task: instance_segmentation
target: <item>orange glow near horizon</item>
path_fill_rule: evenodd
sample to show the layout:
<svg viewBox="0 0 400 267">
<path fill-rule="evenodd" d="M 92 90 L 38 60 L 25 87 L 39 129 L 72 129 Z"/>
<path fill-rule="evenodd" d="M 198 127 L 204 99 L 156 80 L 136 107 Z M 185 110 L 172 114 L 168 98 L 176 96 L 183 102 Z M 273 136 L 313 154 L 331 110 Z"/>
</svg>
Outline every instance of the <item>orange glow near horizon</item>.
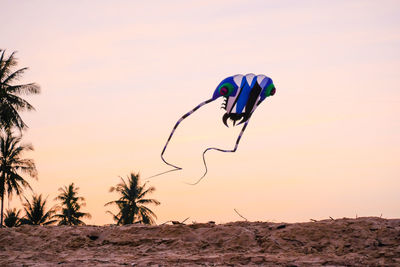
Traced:
<svg viewBox="0 0 400 267">
<path fill-rule="evenodd" d="M 39 173 L 39 181 L 28 180 L 36 192 L 48 197 L 51 207 L 58 188 L 73 182 L 80 188 L 79 194 L 87 199 L 83 210 L 92 213 L 92 219 L 84 220 L 89 224 L 107 224 L 113 222 L 104 204 L 118 197 L 108 189 L 133 172 L 140 172 L 142 179 L 169 169 L 160 159 L 160 153 L 174 124 L 183 114 L 210 97 L 218 83 L 227 76 L 239 73 L 265 74 L 273 79 L 277 89 L 276 95 L 268 99 L 255 111 L 236 153 L 221 153 L 213 151 L 206 155 L 210 173 L 196 186 L 189 186 L 183 182 L 193 182 L 203 174 L 202 151 L 209 146 L 227 148 L 234 147 L 239 128 L 226 128 L 222 122 L 221 100 L 204 107 L 184 121 L 178 129 L 165 155 L 169 161 L 183 167 L 183 171 L 170 173 L 151 180 L 149 184 L 157 188 L 152 196 L 162 204 L 152 208 L 158 216 L 158 223 L 170 220 L 209 221 L 224 222 L 240 220 L 234 209 L 252 221 L 307 221 L 311 218 L 370 216 L 400 217 L 400 185 L 400 59 L 399 48 L 400 4 L 396 1 L 336 1 L 331 3 L 310 1 L 222 1 L 173 1 L 152 3 L 116 1 L 85 1 L 79 4 L 23 1 L 5 4 L 2 8 L 5 24 L 0 30 L 3 49 L 18 51 L 19 67 L 30 67 L 21 82 L 35 82 L 41 85 L 42 94 L 26 98 L 38 111 L 21 114 L 29 127 L 22 140 L 33 144 L 35 151 L 27 155 L 35 160 Z M 18 196 L 4 207 L 21 206 Z"/>
</svg>

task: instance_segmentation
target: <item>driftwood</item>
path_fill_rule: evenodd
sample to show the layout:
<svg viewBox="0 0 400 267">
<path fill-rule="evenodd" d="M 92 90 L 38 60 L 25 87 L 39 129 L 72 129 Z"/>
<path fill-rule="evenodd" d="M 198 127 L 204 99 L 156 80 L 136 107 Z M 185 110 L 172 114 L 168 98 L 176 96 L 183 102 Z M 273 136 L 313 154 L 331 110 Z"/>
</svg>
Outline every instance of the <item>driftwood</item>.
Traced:
<svg viewBox="0 0 400 267">
<path fill-rule="evenodd" d="M 164 225 L 168 223 L 172 223 L 174 225 L 183 225 L 185 221 L 186 221 L 191 217 L 187 217 L 186 219 L 181 222 L 172 220 L 167 221 L 159 225 Z"/>
</svg>

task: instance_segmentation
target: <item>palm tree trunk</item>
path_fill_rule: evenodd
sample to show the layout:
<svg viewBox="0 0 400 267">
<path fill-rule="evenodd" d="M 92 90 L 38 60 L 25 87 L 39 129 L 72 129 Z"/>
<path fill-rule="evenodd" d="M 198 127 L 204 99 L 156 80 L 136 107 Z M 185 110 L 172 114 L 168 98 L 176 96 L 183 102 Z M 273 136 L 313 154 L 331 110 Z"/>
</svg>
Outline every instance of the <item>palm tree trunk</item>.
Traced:
<svg viewBox="0 0 400 267">
<path fill-rule="evenodd" d="M 1 211 L 0 228 L 4 227 L 3 226 L 3 211 L 4 199 L 5 183 L 5 175 L 3 171 L 0 181 L 0 185 L 1 201 Z"/>
<path fill-rule="evenodd" d="M 3 212 L 4 196 L 4 190 L 2 190 L 1 195 L 1 219 L 0 228 L 4 227 L 3 226 Z"/>
<path fill-rule="evenodd" d="M 5 186 L 5 180 L 6 174 L 5 176 L 5 172 L 3 169 L 2 174 L 0 180 L 0 186 L 1 202 L 1 211 L 0 228 L 4 227 L 3 226 L 3 210 L 4 202 Z"/>
</svg>

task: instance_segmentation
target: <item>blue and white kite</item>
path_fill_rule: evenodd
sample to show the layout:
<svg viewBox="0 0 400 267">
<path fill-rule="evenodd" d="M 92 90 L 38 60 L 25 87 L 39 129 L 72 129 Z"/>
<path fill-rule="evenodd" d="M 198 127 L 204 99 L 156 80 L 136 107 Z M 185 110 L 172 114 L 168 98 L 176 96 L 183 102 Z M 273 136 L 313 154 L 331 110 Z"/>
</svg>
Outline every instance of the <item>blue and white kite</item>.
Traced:
<svg viewBox="0 0 400 267">
<path fill-rule="evenodd" d="M 271 78 L 264 75 L 258 75 L 250 74 L 242 75 L 238 74 L 233 76 L 228 77 L 221 81 L 215 90 L 212 97 L 196 106 L 196 107 L 184 115 L 178 120 L 173 128 L 161 153 L 161 159 L 168 165 L 174 168 L 174 169 L 152 176 L 153 177 L 172 171 L 181 170 L 182 168 L 168 162 L 163 157 L 165 151 L 174 133 L 178 126 L 182 121 L 201 107 L 221 97 L 224 97 L 223 107 L 226 111 L 222 118 L 224 124 L 228 127 L 227 119 L 233 120 L 233 126 L 235 126 L 237 121 L 240 122 L 236 125 L 244 124 L 233 149 L 229 150 L 211 147 L 204 150 L 203 155 L 203 160 L 205 167 L 205 172 L 201 178 L 196 182 L 193 185 L 197 184 L 207 173 L 207 167 L 205 159 L 205 153 L 210 150 L 215 150 L 223 152 L 234 152 L 236 151 L 241 138 L 247 126 L 251 116 L 255 110 L 266 98 L 275 94 L 276 89 Z"/>
</svg>

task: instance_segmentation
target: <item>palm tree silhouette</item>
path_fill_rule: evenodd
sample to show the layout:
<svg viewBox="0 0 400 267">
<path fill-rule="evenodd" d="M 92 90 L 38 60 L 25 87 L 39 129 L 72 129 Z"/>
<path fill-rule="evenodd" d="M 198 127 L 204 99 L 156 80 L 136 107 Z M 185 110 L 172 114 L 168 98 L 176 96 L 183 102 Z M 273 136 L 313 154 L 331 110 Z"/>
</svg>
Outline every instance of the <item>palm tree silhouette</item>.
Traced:
<svg viewBox="0 0 400 267">
<path fill-rule="evenodd" d="M 127 178 L 127 183 L 121 176 L 121 183 L 117 184 L 117 186 L 109 188 L 112 193 L 114 190 L 120 194 L 120 199 L 106 203 L 105 206 L 113 204 L 117 205 L 119 211 L 116 215 L 109 211 L 106 212 L 110 213 L 113 217 L 113 218 L 117 223 L 117 225 L 121 225 L 137 223 L 148 224 L 154 224 L 156 216 L 153 211 L 144 205 L 151 204 L 158 205 L 161 203 L 154 199 L 146 199 L 145 196 L 155 191 L 155 187 L 150 187 L 146 189 L 146 182 L 142 187 L 140 184 L 140 175 L 132 173 Z"/>
<path fill-rule="evenodd" d="M 4 221 L 5 226 L 10 227 L 15 227 L 20 225 L 21 224 L 20 217 L 20 210 L 16 210 L 16 208 L 12 208 L 14 209 L 7 209 Z"/>
<path fill-rule="evenodd" d="M 32 202 L 25 198 L 26 203 L 22 204 L 24 205 L 24 209 L 26 214 L 24 218 L 21 219 L 21 224 L 36 225 L 48 225 L 56 222 L 56 220 L 52 220 L 55 212 L 54 209 L 49 209 L 51 210 L 46 211 L 46 207 L 47 197 L 46 199 L 42 199 L 42 195 L 38 195 L 33 195 L 32 198 Z"/>
<path fill-rule="evenodd" d="M 79 188 L 74 186 L 74 183 L 71 183 L 68 187 L 64 185 L 64 188 L 59 188 L 60 194 L 54 199 L 61 201 L 61 206 L 57 208 L 62 211 L 60 214 L 56 214 L 54 217 L 59 219 L 58 225 L 85 225 L 85 223 L 80 219 L 85 217 L 87 218 L 91 218 L 91 215 L 88 213 L 80 212 L 80 208 L 86 204 L 82 201 L 86 200 L 82 197 L 77 196 Z"/>
<path fill-rule="evenodd" d="M 12 70 L 18 63 L 14 52 L 5 60 L 5 50 L 0 50 L 1 55 L 0 56 L 0 128 L 6 129 L 10 129 L 15 126 L 21 130 L 28 127 L 17 112 L 34 110 L 34 107 L 25 100 L 18 96 L 19 95 L 37 94 L 40 93 L 40 86 L 34 83 L 22 84 L 14 84 L 28 68 L 24 68 L 14 71 Z"/>
<path fill-rule="evenodd" d="M 11 131 L 7 130 L 6 132 L 0 132 L 0 186 L 1 208 L 1 214 L 0 225 L 3 226 L 3 211 L 5 192 L 11 198 L 13 191 L 18 195 L 22 195 L 23 188 L 31 188 L 29 184 L 20 174 L 25 174 L 33 178 L 37 179 L 37 171 L 33 159 L 26 159 L 22 158 L 23 152 L 32 151 L 33 147 L 29 144 L 20 144 L 21 137 L 13 136 Z"/>
</svg>

